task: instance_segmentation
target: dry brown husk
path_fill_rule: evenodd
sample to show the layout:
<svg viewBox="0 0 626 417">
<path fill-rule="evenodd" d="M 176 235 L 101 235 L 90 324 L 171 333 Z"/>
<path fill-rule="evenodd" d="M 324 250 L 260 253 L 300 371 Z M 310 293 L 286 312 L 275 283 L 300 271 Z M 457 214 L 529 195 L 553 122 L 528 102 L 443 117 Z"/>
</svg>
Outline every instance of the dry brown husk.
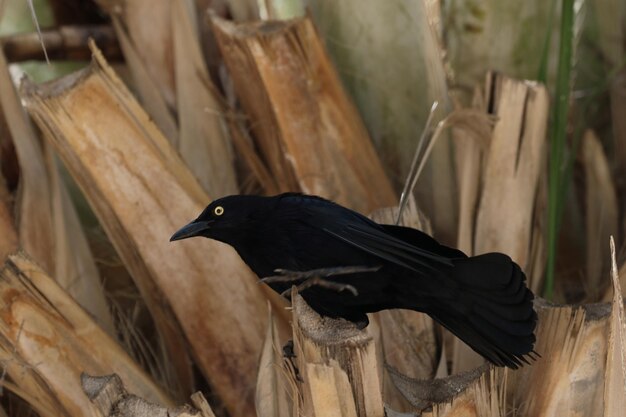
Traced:
<svg viewBox="0 0 626 417">
<path fill-rule="evenodd" d="M 54 240 L 53 223 L 50 204 L 51 196 L 49 185 L 46 180 L 47 176 L 43 155 L 34 130 L 21 104 L 13 83 L 4 54 L 0 50 L 0 102 L 5 119 L 12 137 L 21 139 L 13 141 L 20 164 L 20 186 L 17 199 L 17 211 L 16 222 L 20 243 L 42 266 L 46 271 L 51 272 L 55 271 L 54 256 Z"/>
<path fill-rule="evenodd" d="M 456 163 L 459 174 L 465 176 L 460 181 L 461 204 L 459 246 L 471 255 L 493 252 L 506 253 L 527 272 L 528 286 L 535 290 L 539 287 L 540 275 L 529 275 L 542 252 L 535 247 L 542 244 L 541 236 L 534 226 L 535 218 L 544 215 L 536 210 L 539 192 L 540 175 L 546 172 L 545 159 L 546 133 L 549 110 L 549 97 L 546 89 L 540 84 L 517 80 L 495 73 L 491 73 L 487 75 L 484 97 L 490 98 L 486 103 L 477 91 L 474 98 L 474 107 L 483 106 L 483 111 L 491 111 L 496 118 L 490 137 L 475 134 L 469 135 L 457 126 L 456 135 L 457 144 L 462 141 L 473 141 L 474 143 L 462 143 L 460 148 L 466 153 L 457 153 Z M 454 373 L 474 368 L 485 360 L 460 341 L 455 339 L 453 369 Z"/>
<path fill-rule="evenodd" d="M 227 122 L 230 129 L 230 136 L 233 142 L 233 145 L 241 159 L 248 169 L 253 179 L 261 188 L 266 195 L 275 195 L 279 193 L 279 187 L 276 180 L 271 174 L 269 170 L 258 154 L 250 137 L 242 121 L 233 114 L 227 117 Z"/>
<path fill-rule="evenodd" d="M 130 391 L 152 402 L 170 407 L 171 400 L 107 333 L 102 330 L 77 303 L 31 260 L 22 254 L 10 255 L 0 270 L 0 354 L 6 374 L 3 385 L 24 399 L 42 416 L 96 416 L 100 415 L 83 394 L 80 385 L 80 372 L 96 374 L 117 373 L 123 378 Z"/>
<path fill-rule="evenodd" d="M 291 295 L 293 302 L 292 337 L 291 354 L 288 349 L 281 350 L 277 331 L 272 325 L 268 328 L 259 370 L 259 383 L 257 387 L 257 409 L 259 417 L 292 417 L 304 415 L 347 417 L 368 416 L 382 417 L 384 412 L 382 397 L 382 366 L 376 346 L 377 339 L 370 329 L 359 330 L 351 322 L 321 317 L 310 308 L 294 288 Z"/>
<path fill-rule="evenodd" d="M 46 151 L 47 168 L 51 194 L 51 211 L 53 219 L 55 267 L 54 276 L 58 283 L 84 308 L 93 315 L 100 326 L 111 336 L 115 337 L 116 333 L 114 321 L 105 296 L 105 292 L 95 260 L 90 248 L 76 209 L 70 197 L 69 192 L 62 178 L 56 157 L 48 145 Z"/>
<path fill-rule="evenodd" d="M 114 13 L 111 17 L 120 46 L 123 52 L 126 64 L 131 73 L 138 98 L 146 112 L 150 115 L 156 124 L 173 146 L 177 147 L 179 142 L 179 137 L 178 126 L 174 116 L 171 111 L 165 98 L 168 93 L 162 91 L 158 82 L 150 72 L 147 66 L 154 63 L 150 61 L 143 61 L 138 51 L 142 45 L 137 45 L 133 43 L 127 31 L 121 18 Z M 165 7 L 162 4 L 158 7 Z"/>
<path fill-rule="evenodd" d="M 532 365 L 510 373 L 508 395 L 509 408 L 517 409 L 518 415 L 570 416 L 613 416 L 608 410 L 622 410 L 626 400 L 626 387 L 624 380 L 626 361 L 619 341 L 626 340 L 626 330 L 624 326 L 623 299 L 619 291 L 614 245 L 611 240 L 612 273 L 615 292 L 612 304 L 591 304 L 580 307 L 566 306 L 550 306 L 540 300 L 536 304 L 539 315 L 536 350 L 542 357 Z"/>
<path fill-rule="evenodd" d="M 183 159 L 204 188 L 209 194 L 217 197 L 237 193 L 238 189 L 234 166 L 234 157 L 230 141 L 228 124 L 225 119 L 225 111 L 216 88 L 212 84 L 202 53 L 198 32 L 196 10 L 192 1 L 178 0 L 157 5 L 141 0 L 125 1 L 120 14 L 115 8 L 111 11 L 113 21 L 143 105 L 165 135 L 179 152 Z M 153 25 L 145 25 L 146 16 L 152 17 L 158 26 L 156 36 L 149 37 L 145 30 Z M 159 47 L 159 53 L 151 54 L 152 49 Z M 161 64 L 157 70 L 152 67 Z M 172 116 L 172 110 L 178 118 Z M 175 101 L 169 96 L 174 95 Z"/>
<path fill-rule="evenodd" d="M 225 399 L 230 412 L 235 416 L 252 415 L 251 397 L 254 366 L 265 327 L 265 343 L 262 347 L 261 367 L 258 374 L 257 411 L 261 417 L 274 417 L 303 414 L 351 416 L 364 415 L 382 415 L 382 400 L 391 401 L 393 406 L 407 404 L 397 397 L 398 391 L 390 391 L 386 379 L 385 362 L 391 363 L 402 372 L 405 384 L 403 389 L 408 398 L 414 388 L 412 401 L 420 403 L 419 409 L 432 403 L 433 411 L 425 411 L 422 415 L 453 416 L 489 416 L 530 415 L 555 416 L 621 416 L 626 406 L 626 360 L 624 356 L 625 322 L 622 299 L 615 264 L 613 268 L 613 286 L 605 296 L 612 300 L 612 311 L 606 304 L 583 307 L 555 306 L 539 302 L 540 323 L 536 350 L 543 356 L 537 362 L 518 371 L 472 369 L 471 378 L 465 378 L 464 389 L 436 398 L 431 395 L 441 386 L 441 380 L 419 379 L 432 377 L 437 341 L 432 330 L 432 322 L 429 318 L 412 313 L 394 311 L 386 312 L 372 319 L 372 324 L 367 332 L 358 332 L 346 322 L 336 323 L 321 319 L 296 302 L 294 325 L 297 337 L 295 363 L 301 374 L 296 374 L 290 361 L 282 356 L 279 333 L 284 325 L 284 310 L 274 309 L 275 317 L 263 328 L 265 306 L 259 299 L 260 292 L 247 285 L 249 273 L 240 271 L 240 262 L 218 246 L 203 242 L 183 243 L 164 250 L 161 234 L 167 236 L 179 226 L 180 216 L 195 216 L 208 198 L 162 137 L 150 123 L 115 77 L 99 59 L 98 75 L 93 75 L 94 67 L 75 79 L 69 91 L 54 91 L 49 95 L 29 96 L 31 108 L 48 135 L 58 147 L 66 146 L 64 160 L 74 163 L 72 172 L 79 178 L 87 174 L 80 184 L 85 190 L 95 183 L 95 191 L 87 192 L 105 223 L 117 246 L 137 278 L 144 279 L 142 288 L 149 301 L 157 322 L 166 327 L 161 329 L 170 345 L 170 354 L 179 361 L 174 365 L 179 370 L 178 381 L 187 389 L 191 388 L 190 368 L 185 355 L 184 336 L 171 312 L 175 313 L 184 328 L 202 369 L 211 381 L 218 395 Z M 310 64 L 327 60 L 315 37 L 315 32 L 305 19 L 286 23 L 269 22 L 264 25 L 222 26 L 224 36 L 232 36 L 227 41 L 237 46 L 236 53 L 245 52 L 241 62 L 248 63 L 258 77 L 246 80 L 234 69 L 240 62 L 231 56 L 231 71 L 243 105 L 249 116 L 261 115 L 272 120 L 275 124 L 264 132 L 256 131 L 258 121 L 251 120 L 251 127 L 255 136 L 251 142 L 241 127 L 241 118 L 224 119 L 232 129 L 235 124 L 240 135 L 232 140 L 262 189 L 271 193 L 286 188 L 287 181 L 293 181 L 294 189 L 316 192 L 367 212 L 372 208 L 395 203 L 394 197 L 384 198 L 385 204 L 379 204 L 376 194 L 380 192 L 376 168 L 369 172 L 372 161 L 362 155 L 350 160 L 351 151 L 360 147 L 351 142 L 345 146 L 331 141 L 324 158 L 330 163 L 328 170 L 324 165 L 309 164 L 320 171 L 297 169 L 299 163 L 310 163 L 318 149 L 311 147 L 304 149 L 298 141 L 313 135 L 295 135 L 297 125 L 304 115 L 293 111 L 303 98 L 309 97 L 312 103 L 323 102 L 322 109 L 332 108 L 333 103 L 344 103 L 343 99 L 324 101 L 325 96 L 314 95 L 329 91 L 321 81 L 332 80 L 332 71 L 319 78 L 315 70 L 326 67 Z M 533 289 L 537 290 L 541 283 L 538 278 L 543 272 L 544 261 L 543 212 L 545 206 L 542 188 L 545 184 L 541 177 L 544 162 L 536 146 L 545 116 L 539 109 L 548 107 L 541 87 L 496 76 L 489 76 L 486 96 L 494 99 L 487 105 L 477 100 L 476 109 L 495 108 L 499 120 L 491 140 L 490 124 L 486 141 L 475 130 L 455 126 L 457 145 L 457 166 L 465 169 L 460 175 L 461 188 L 461 217 L 466 227 L 462 229 L 463 239 L 459 238 L 459 246 L 470 254 L 489 249 L 510 252 L 516 260 L 523 263 Z M 177 125 L 169 111 L 174 108 L 177 96 L 188 97 L 190 90 L 176 91 L 173 82 L 155 83 L 150 79 L 140 83 L 144 75 L 156 71 L 169 72 L 170 81 L 175 80 L 172 46 L 171 8 L 182 6 L 183 2 L 162 5 L 145 1 L 108 2 L 122 5 L 123 18 L 115 17 L 116 23 L 136 22 L 139 31 L 147 28 L 146 19 L 163 31 L 156 35 L 149 33 L 141 43 L 137 34 L 127 35 L 125 52 L 130 66 L 137 65 L 138 70 L 134 69 L 137 89 L 147 107 L 152 93 L 160 100 L 156 109 L 146 108 L 151 115 L 160 114 L 170 121 L 165 124 L 156 123 L 172 143 L 178 145 Z M 77 395 L 71 401 L 61 395 L 52 395 L 45 380 L 33 376 L 50 364 L 59 365 L 50 360 L 40 361 L 36 356 L 15 360 L 17 354 L 31 353 L 10 348 L 3 351 L 3 364 L 9 368 L 8 386 L 32 404 L 43 415 L 72 415 L 77 409 L 72 401 L 83 404 Z M 54 184 L 58 184 L 57 172 L 40 168 L 44 159 L 37 155 L 37 149 L 30 146 L 38 140 L 31 134 L 32 143 L 22 142 L 21 157 L 25 172 L 44 172 L 52 181 L 34 186 L 30 181 L 30 199 L 21 197 L 20 213 L 31 213 L 51 206 L 50 215 L 53 219 L 61 219 L 72 211 L 64 209 L 60 214 L 54 207 L 63 207 L 67 200 L 61 200 L 62 191 L 55 191 Z M 138 178 L 146 184 L 158 183 L 158 192 L 176 194 L 171 189 L 183 190 L 165 202 L 170 203 L 174 200 L 184 208 L 164 204 L 156 209 L 149 197 L 128 192 L 122 199 L 140 201 L 139 208 L 125 205 L 117 193 L 125 189 L 121 182 L 108 187 L 102 181 L 119 172 L 118 162 L 127 162 L 127 155 L 132 155 L 134 165 L 144 168 L 143 162 L 149 159 L 144 173 L 134 172 L 130 182 Z M 53 232 L 37 229 L 36 223 L 20 224 L 21 236 L 38 254 L 42 265 L 47 263 L 59 271 L 58 247 L 64 245 L 68 248 L 85 245 L 80 239 L 64 241 L 59 245 L 59 230 L 73 230 L 69 226 L 74 220 L 56 220 L 50 228 Z M 586 171 L 588 187 L 599 195 L 595 199 L 588 194 L 588 213 L 603 213 L 603 204 L 613 205 L 605 164 L 599 156 L 596 142 L 593 149 L 583 149 L 589 163 Z M 88 111 L 66 101 L 61 112 L 49 104 L 63 101 L 66 94 L 80 102 L 80 94 L 86 94 L 85 85 L 102 87 L 103 96 L 116 98 L 111 101 L 122 106 L 98 106 L 97 118 L 89 118 Z M 212 298 L 224 298 L 215 302 L 223 304 L 208 309 L 212 326 L 216 326 L 221 334 L 210 335 L 225 337 L 232 346 L 222 341 L 214 351 L 213 340 L 202 339 L 204 309 L 202 294 L 207 291 L 207 276 Z M 594 247 L 591 243 L 588 249 L 588 268 L 592 280 L 597 282 L 605 279 L 604 271 L 608 263 L 601 261 L 603 249 Z M 52 306 L 47 298 L 56 300 L 55 296 L 49 295 L 40 299 L 41 295 L 26 284 L 23 293 L 45 306 L 50 317 L 67 314 L 65 302 Z M 0 203 L 0 225 L 6 223 L 6 232 L 0 241 L 0 252 L 7 252 L 16 245 L 16 235 L 10 226 L 11 220 L 7 206 L 6 217 L 3 211 L 5 207 Z M 595 215 L 587 218 L 589 235 L 603 241 L 613 229 L 612 215 L 606 218 L 602 215 L 602 227 L 593 229 Z M 242 2 L 232 0 L 233 10 L 240 19 L 258 14 L 257 2 L 253 1 Z M 291 71 L 294 78 L 282 77 L 275 65 L 286 56 L 299 63 L 301 71 Z M 245 336 L 229 335 L 229 328 L 218 320 L 224 312 L 234 315 L 242 326 L 237 332 L 246 332 Z M 16 332 L 17 322 L 12 322 L 11 335 L 16 344 L 30 340 L 25 337 L 34 329 L 24 320 Z M 157 230 L 151 234 L 139 227 L 133 227 L 131 212 L 151 215 L 146 217 Z M 85 144 L 93 145 L 92 132 L 102 135 L 103 140 L 98 149 L 103 152 L 90 156 L 79 147 Z M 211 85 L 205 70 L 194 71 L 187 69 L 195 78 L 192 87 L 201 85 L 209 91 Z M 14 102 L 5 107 L 5 94 L 2 103 L 4 112 L 19 116 L 19 100 L 12 92 Z M 225 256 L 213 270 L 204 266 L 204 259 L 218 253 Z M 614 112 L 618 110 L 622 92 L 616 79 L 612 94 Z M 150 410 L 149 415 L 164 413 L 184 416 L 188 411 L 159 408 Z M 313 317 L 312 324 L 324 322 L 318 333 L 302 331 L 307 328 L 306 317 Z M 73 379 L 65 388 L 75 394 L 76 369 L 66 373 Z M 100 340 L 102 332 L 90 321 L 89 329 L 94 340 Z M 181 60 L 193 67 L 199 62 L 196 55 L 194 59 L 183 53 Z M 141 47 L 145 42 L 153 42 L 152 47 L 162 48 L 156 56 L 150 55 L 150 47 Z M 311 82 L 310 90 L 302 89 L 296 74 Z M 69 114 L 72 118 L 71 122 L 88 128 L 76 134 L 68 120 Z M 324 129 L 324 137 L 329 137 L 333 126 L 316 120 Z M 171 89 L 169 101 L 162 98 L 169 94 L 156 91 L 162 84 Z M 276 177 L 282 184 L 273 184 L 275 173 L 284 168 L 287 177 Z M 243 97 L 241 90 L 249 87 L 260 95 Z M 353 121 L 349 105 L 336 113 L 342 115 L 348 114 L 348 122 Z M 193 271 L 176 269 L 185 262 L 192 265 L 196 260 Z M 340 136 L 361 132 L 359 127 L 343 130 Z M 249 310 L 231 312 L 227 302 Z M 196 136 L 208 131 L 203 126 L 193 128 Z M 135 119 L 125 124 L 117 123 L 129 114 Z M 96 372 L 122 372 L 118 369 L 97 368 Z M 462 381 L 456 375 L 449 379 L 455 387 Z M 56 331 L 66 322 L 52 320 Z M 211 364 L 222 364 L 224 359 L 233 367 L 216 367 Z M 255 153 L 257 148 L 264 152 L 266 146 L 270 151 L 262 153 L 263 160 Z M 427 5 L 430 10 L 436 10 L 438 2 L 431 2 Z M 61 140 L 70 138 L 69 130 L 76 135 L 74 142 Z M 26 132 L 30 128 L 18 125 L 16 132 Z M 183 39 L 190 42 L 195 37 L 187 32 Z M 36 273 L 28 277 L 34 282 L 43 272 Z M 89 364 L 77 364 L 76 368 L 92 369 Z M 131 7 L 136 7 L 134 20 L 129 17 Z M 329 174 L 330 180 L 316 182 L 323 175 Z M 158 66 L 167 55 L 170 60 L 169 64 Z M 43 240 L 38 241 L 33 231 L 42 233 Z M 87 404 L 80 412 L 96 410 Z M 100 163 L 108 158 L 109 164 L 105 170 Z M 234 280 L 236 284 L 223 282 L 223 277 Z M 116 356 L 107 360 L 119 366 Z M 164 211 L 175 211 L 171 218 L 165 215 Z M 298 81 L 284 83 L 289 85 L 279 86 L 285 79 Z M 44 348 L 38 347 L 34 353 L 47 352 Z M 199 305 L 203 311 L 193 310 L 192 305 Z M 498 134 L 502 146 L 495 145 L 489 140 L 498 142 Z M 525 147 L 527 139 L 532 139 L 532 146 Z M 284 116 L 287 120 L 280 124 L 278 116 Z M 188 288 L 182 280 L 192 279 Z M 106 128 L 100 125 L 101 118 L 106 120 Z M 619 125 L 621 119 L 614 118 L 615 127 Z M 364 191 L 355 185 L 367 184 Z M 155 393 L 139 393 L 149 398 Z M 393 218 L 393 212 L 389 211 L 384 216 Z M 261 104 L 246 104 L 258 99 Z M 159 14 L 157 18 L 150 18 L 152 12 Z M 195 252 L 191 245 L 203 248 Z M 454 363 L 461 363 L 463 359 L 455 358 Z M 16 286 L 28 282 L 20 279 Z M 4 302 L 17 300 L 3 297 Z M 55 274 L 71 276 L 72 272 Z M 0 288 L 6 284 L 6 279 L 0 282 Z M 112 348 L 112 356 L 120 348 Z M 513 143 L 522 145 L 513 150 Z M 82 359 L 87 354 L 76 354 Z M 444 207 L 450 201 L 443 199 Z M 500 226 L 494 234 L 494 225 Z M 29 184 L 24 177 L 24 187 Z M 141 207 L 145 201 L 149 207 Z M 220 282 L 212 282 L 215 276 Z M 45 322 L 37 319 L 38 325 Z M 357 161 L 353 165 L 345 162 Z M 277 137 L 279 141 L 269 142 Z M 50 199 L 44 193 L 51 193 Z M 388 415 L 396 415 L 389 410 Z M 4 92 L 7 85 L 4 79 Z M 153 66 L 147 62 L 158 63 Z M 144 404 L 138 400 L 135 404 Z"/>
<path fill-rule="evenodd" d="M 462 126 L 452 128 L 452 136 L 455 149 L 455 161 L 458 187 L 459 191 L 459 220 L 456 246 L 466 253 L 473 253 L 474 239 L 474 231 L 478 197 L 480 192 L 482 173 L 482 161 L 492 135 L 492 126 L 486 135 L 476 136 Z M 482 91 L 477 87 L 474 91 L 474 95 L 471 108 L 480 111 L 485 111 L 485 105 Z"/>
<path fill-rule="evenodd" d="M 103 376 L 94 376 L 83 374 L 81 378 L 81 385 L 86 395 L 89 399 L 100 412 L 103 417 L 216 417 L 206 399 L 199 391 L 191 396 L 195 409 L 187 405 L 181 407 L 169 408 L 156 404 L 151 403 L 142 398 L 127 391 L 122 380 L 119 375 L 115 374 Z"/>
<path fill-rule="evenodd" d="M 94 49 L 94 61 L 85 70 L 47 85 L 27 87 L 25 95 L 29 111 L 49 141 L 53 144 L 86 196 L 144 297 L 169 353 L 168 358 L 183 392 L 188 392 L 193 383 L 186 341 L 199 366 L 233 416 L 249 415 L 253 410 L 254 378 L 263 335 L 265 303 L 261 287 L 233 250 L 213 241 L 203 240 L 170 244 L 167 239 L 178 228 L 198 215 L 209 199 L 178 156 L 98 52 Z"/>
<path fill-rule="evenodd" d="M 483 367 L 438 381 L 412 380 L 401 375 L 394 376 L 399 387 L 418 409 L 433 404 L 433 412 L 421 414 L 429 416 L 526 416 L 531 415 L 554 416 L 603 416 L 603 398 L 606 377 L 605 363 L 609 346 L 607 338 L 611 314 L 609 305 L 604 304 L 587 307 L 553 306 L 540 299 L 536 306 L 540 315 L 535 349 L 541 357 L 517 371 L 501 368 Z M 626 391 L 613 390 L 615 395 L 625 397 Z"/>
<path fill-rule="evenodd" d="M 29 118 L 25 113 L 10 76 L 4 54 L 0 51 L 0 77 L 1 101 L 11 138 L 5 138 L 14 142 L 20 167 L 20 183 L 16 205 L 16 220 L 7 212 L 4 218 L 3 239 L 4 256 L 17 250 L 16 231 L 19 238 L 19 244 L 85 308 L 93 315 L 109 334 L 114 335 L 113 321 L 102 288 L 102 284 L 93 257 L 86 243 L 86 239 L 75 209 L 60 175 L 53 153 L 44 151 Z M 5 189 L 3 193 L 4 208 L 8 210 L 9 193 Z"/>
<path fill-rule="evenodd" d="M 212 196 L 219 197 L 238 193 L 238 189 L 234 166 L 234 157 L 223 106 L 217 90 L 212 84 L 202 53 L 196 28 L 195 9 L 187 0 L 177 0 L 172 3 L 172 25 L 174 44 L 174 63 L 175 67 L 178 117 L 180 129 L 178 150 L 183 159 L 207 192 Z"/>
<path fill-rule="evenodd" d="M 519 410 L 518 415 L 535 415 L 540 414 L 548 416 L 601 415 L 603 385 L 607 347 L 607 327 L 610 310 L 605 304 L 587 308 L 565 306 L 563 307 L 539 307 L 539 323 L 535 350 L 542 356 L 532 366 L 524 367 L 519 372 L 510 372 L 509 400 L 510 406 Z"/>
<path fill-rule="evenodd" d="M 519 81 L 497 74 L 488 74 L 485 96 L 493 98 L 486 106 L 497 117 L 485 162 L 483 180 L 476 222 L 474 249 L 475 254 L 496 251 L 506 253 L 525 269 L 530 263 L 530 247 L 534 204 L 537 193 L 539 176 L 545 169 L 546 132 L 549 110 L 549 98 L 547 90 L 542 85 L 525 81 Z M 529 283 L 538 278 L 528 277 Z"/>
<path fill-rule="evenodd" d="M 504 371 L 500 369 L 492 369 L 486 365 L 457 375 L 431 380 L 412 379 L 400 374 L 396 370 L 392 373 L 394 382 L 423 416 L 451 417 L 456 416 L 477 417 L 482 415 L 498 417 L 502 416 L 503 390 L 506 384 Z M 432 411 L 424 411 L 428 409 L 432 408 Z"/>
<path fill-rule="evenodd" d="M 390 370 L 393 382 L 414 407 L 407 415 L 385 407 L 387 416 L 464 417 L 497 417 L 538 415 L 551 417 L 598 416 L 611 417 L 621 415 L 626 399 L 626 358 L 620 345 L 626 338 L 626 331 L 622 297 L 617 291 L 613 304 L 601 304 L 579 307 L 551 305 L 541 299 L 535 304 L 539 314 L 536 350 L 540 357 L 516 371 L 485 365 L 465 373 L 435 380 L 408 377 L 395 369 Z M 284 417 L 304 415 L 349 417 L 364 416 L 383 416 L 380 388 L 381 359 L 375 354 L 376 342 L 369 329 L 359 330 L 350 322 L 319 317 L 294 291 L 294 325 L 295 357 L 281 357 L 275 332 L 270 329 L 266 336 L 262 373 L 272 372 L 272 386 L 282 388 L 266 390 L 259 413 L 261 417 Z M 615 289 L 619 290 L 616 271 L 614 277 Z M 273 357 L 269 362 L 265 354 Z M 268 382 L 266 373 L 263 381 Z"/>
<path fill-rule="evenodd" d="M 622 296 L 626 298 L 626 263 L 622 263 L 618 270 L 618 279 L 620 283 L 620 286 L 622 290 Z M 614 291 L 613 286 L 608 286 L 601 301 L 606 302 L 612 302 L 614 295 Z"/>
<path fill-rule="evenodd" d="M 602 293 L 607 286 L 610 267 L 609 258 L 603 255 L 606 251 L 604 246 L 595 244 L 595 242 L 607 242 L 610 236 L 618 233 L 618 207 L 616 191 L 611 174 L 609 163 L 605 155 L 598 137 L 591 131 L 587 131 L 583 136 L 581 146 L 581 155 L 582 163 L 585 174 L 585 202 L 586 240 L 587 244 L 586 253 L 585 290 L 588 301 L 597 301 Z"/>
<path fill-rule="evenodd" d="M 110 14 L 117 23 L 123 23 L 124 27 L 119 25 L 115 27 L 118 37 L 127 37 L 133 44 L 140 61 L 144 63 L 147 72 L 165 101 L 170 108 L 176 108 L 176 97 L 172 25 L 172 9 L 174 2 L 166 1 L 138 0 L 96 0 L 99 5 Z M 127 31 L 127 33 L 121 33 L 120 29 Z M 128 59 L 125 50 L 124 55 Z"/>
<path fill-rule="evenodd" d="M 293 336 L 296 356 L 295 360 L 302 382 L 298 384 L 297 395 L 303 399 L 299 414 L 320 416 L 333 415 L 344 417 L 352 416 L 375 417 L 382 417 L 384 413 L 382 394 L 382 365 L 378 360 L 374 338 L 365 330 L 359 330 L 350 322 L 341 319 L 337 320 L 319 316 L 315 311 L 311 309 L 297 292 L 292 291 L 293 309 Z"/>
<path fill-rule="evenodd" d="M 297 191 L 324 196 L 361 212 L 370 212 L 374 209 L 393 205 L 396 201 L 394 193 L 355 108 L 346 95 L 315 28 L 309 16 L 288 21 L 236 24 L 211 15 L 215 35 L 234 83 L 235 90 L 248 117 L 257 147 L 282 191 Z"/>
<path fill-rule="evenodd" d="M 258 368 L 255 403 L 258 417 L 272 417 L 293 416 L 297 415 L 296 411 L 299 400 L 292 398 L 293 393 L 297 392 L 295 375 L 291 373 L 291 369 L 286 366 L 289 358 L 283 358 L 282 343 L 271 307 L 269 307 L 269 315 L 268 326 Z"/>
<path fill-rule="evenodd" d="M 606 363 L 606 372 L 604 380 L 604 405 L 603 409 L 604 413 L 604 417 L 616 417 L 622 414 L 626 408 L 626 314 L 624 310 L 624 300 L 622 294 L 622 290 L 617 268 L 615 250 L 615 244 L 612 237 L 610 238 L 611 260 L 611 277 L 613 293 L 611 317 L 609 319 L 609 325 L 608 348 Z"/>
</svg>

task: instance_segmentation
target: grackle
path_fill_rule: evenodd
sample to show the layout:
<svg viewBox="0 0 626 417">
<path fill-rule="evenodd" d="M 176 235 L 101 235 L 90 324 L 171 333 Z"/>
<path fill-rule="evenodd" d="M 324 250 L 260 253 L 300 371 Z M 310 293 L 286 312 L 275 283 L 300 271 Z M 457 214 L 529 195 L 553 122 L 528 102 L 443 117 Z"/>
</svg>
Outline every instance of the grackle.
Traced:
<svg viewBox="0 0 626 417">
<path fill-rule="evenodd" d="M 499 366 L 518 367 L 533 357 L 537 316 L 533 308 L 533 295 L 525 283 L 525 276 L 520 267 L 505 254 L 491 253 L 469 257 L 459 250 L 444 246 L 423 232 L 407 227 L 379 224 L 356 212 L 319 197 L 292 193 L 270 197 L 236 195 L 225 197 L 212 202 L 198 217 L 173 235 L 171 241 L 197 236 L 207 237 L 231 245 L 250 268 L 261 278 L 272 277 L 266 280 L 275 291 L 282 293 L 299 281 L 302 285 L 302 296 L 312 308 L 322 315 L 347 319 L 362 327 L 368 324 L 366 313 L 397 308 L 425 312 L 491 362 Z M 277 272 L 284 275 L 284 279 L 276 278 Z"/>
</svg>

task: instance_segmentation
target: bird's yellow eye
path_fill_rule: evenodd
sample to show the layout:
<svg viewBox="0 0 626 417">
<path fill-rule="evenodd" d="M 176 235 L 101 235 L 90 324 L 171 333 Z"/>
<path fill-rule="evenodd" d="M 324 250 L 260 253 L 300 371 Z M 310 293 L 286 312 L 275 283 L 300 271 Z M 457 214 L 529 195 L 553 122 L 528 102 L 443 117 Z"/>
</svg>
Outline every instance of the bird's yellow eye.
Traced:
<svg viewBox="0 0 626 417">
<path fill-rule="evenodd" d="M 224 213 L 224 208 L 221 206 L 219 206 L 214 209 L 214 211 L 215 215 L 220 216 Z"/>
</svg>

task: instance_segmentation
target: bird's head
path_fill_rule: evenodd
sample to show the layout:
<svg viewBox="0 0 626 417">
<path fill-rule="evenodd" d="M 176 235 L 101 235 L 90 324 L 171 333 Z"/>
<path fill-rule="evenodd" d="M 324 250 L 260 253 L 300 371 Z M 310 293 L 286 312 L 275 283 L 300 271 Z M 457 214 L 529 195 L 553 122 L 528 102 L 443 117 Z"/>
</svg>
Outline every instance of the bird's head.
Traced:
<svg viewBox="0 0 626 417">
<path fill-rule="evenodd" d="M 260 212 L 266 207 L 266 197 L 254 196 L 233 195 L 216 200 L 209 204 L 196 219 L 184 226 L 171 236 L 170 241 L 175 241 L 197 236 L 200 236 L 222 241 L 231 245 L 233 240 L 238 238 L 242 232 L 245 232 L 246 226 L 257 217 Z"/>
</svg>

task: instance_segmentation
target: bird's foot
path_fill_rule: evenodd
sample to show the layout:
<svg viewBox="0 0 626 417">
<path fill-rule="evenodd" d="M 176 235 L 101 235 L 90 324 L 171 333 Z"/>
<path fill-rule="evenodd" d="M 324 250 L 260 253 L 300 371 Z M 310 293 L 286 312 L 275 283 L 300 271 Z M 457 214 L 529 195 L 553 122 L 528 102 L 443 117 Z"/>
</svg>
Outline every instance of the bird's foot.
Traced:
<svg viewBox="0 0 626 417">
<path fill-rule="evenodd" d="M 354 296 L 358 296 L 358 292 L 355 287 L 349 284 L 344 284 L 326 280 L 318 276 L 315 276 L 308 279 L 296 287 L 297 291 L 301 292 L 312 287 L 320 287 L 338 292 L 347 291 L 351 292 Z M 291 289 L 287 289 L 280 294 L 286 297 L 291 293 Z"/>
<path fill-rule="evenodd" d="M 273 283 L 287 283 L 316 278 L 326 278 L 332 276 L 349 274 L 367 272 L 375 272 L 379 270 L 380 266 L 371 267 L 359 266 L 350 266 L 346 267 L 337 267 L 316 269 L 307 271 L 294 271 L 283 269 L 277 269 L 274 271 L 277 275 L 261 278 L 261 281 L 268 284 Z"/>
<path fill-rule="evenodd" d="M 364 266 L 348 266 L 346 267 L 337 267 L 316 269 L 307 271 L 293 271 L 282 269 L 275 269 L 276 275 L 263 278 L 260 281 L 267 284 L 276 283 L 295 283 L 301 281 L 297 286 L 297 290 L 300 292 L 312 287 L 321 287 L 338 292 L 347 291 L 351 292 L 354 296 L 358 296 L 358 292 L 354 286 L 331 281 L 323 278 L 340 275 L 368 272 L 375 272 L 379 270 L 381 266 L 368 267 Z M 291 288 L 282 292 L 281 296 L 289 297 Z"/>
</svg>

